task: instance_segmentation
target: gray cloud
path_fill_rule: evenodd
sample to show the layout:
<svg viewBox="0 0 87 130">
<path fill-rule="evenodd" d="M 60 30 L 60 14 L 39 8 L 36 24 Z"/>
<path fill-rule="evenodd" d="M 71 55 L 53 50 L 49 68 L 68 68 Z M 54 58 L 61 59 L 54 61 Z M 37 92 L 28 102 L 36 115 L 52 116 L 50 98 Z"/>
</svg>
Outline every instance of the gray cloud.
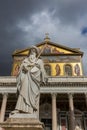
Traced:
<svg viewBox="0 0 87 130">
<path fill-rule="evenodd" d="M 57 17 L 58 16 L 61 22 L 61 23 L 68 24 L 74 24 L 75 23 L 76 24 L 81 18 L 82 17 L 85 15 L 87 15 L 86 11 L 87 13 L 87 8 L 86 4 L 87 6 L 87 1 L 85 0 L 59 0 L 58 2 L 57 0 L 56 7 L 55 17 Z"/>
</svg>

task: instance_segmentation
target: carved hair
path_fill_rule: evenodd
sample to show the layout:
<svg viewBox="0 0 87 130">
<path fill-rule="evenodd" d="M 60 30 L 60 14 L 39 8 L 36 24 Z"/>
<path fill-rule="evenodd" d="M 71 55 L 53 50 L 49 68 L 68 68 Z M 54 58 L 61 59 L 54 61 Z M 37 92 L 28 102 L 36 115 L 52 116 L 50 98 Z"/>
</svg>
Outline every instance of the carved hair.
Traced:
<svg viewBox="0 0 87 130">
<path fill-rule="evenodd" d="M 29 56 L 32 50 L 36 53 L 36 57 L 37 57 L 39 53 L 39 49 L 35 46 L 32 46 L 29 50 L 28 56 Z"/>
</svg>

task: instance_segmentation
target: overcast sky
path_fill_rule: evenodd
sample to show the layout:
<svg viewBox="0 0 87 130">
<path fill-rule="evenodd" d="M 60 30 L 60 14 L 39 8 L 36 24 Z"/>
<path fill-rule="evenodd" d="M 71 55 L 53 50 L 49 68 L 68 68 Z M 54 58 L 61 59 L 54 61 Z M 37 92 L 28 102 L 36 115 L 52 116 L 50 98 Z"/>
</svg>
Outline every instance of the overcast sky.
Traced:
<svg viewBox="0 0 87 130">
<path fill-rule="evenodd" d="M 11 56 L 13 51 L 17 49 L 23 49 L 32 45 L 33 44 L 34 45 L 43 41 L 46 32 L 48 32 L 52 42 L 55 42 L 59 44 L 73 48 L 80 48 L 84 53 L 83 59 L 83 63 L 85 75 L 87 75 L 87 0 L 0 0 L 0 75 L 10 75 L 11 71 L 12 63 L 12 58 Z"/>
</svg>

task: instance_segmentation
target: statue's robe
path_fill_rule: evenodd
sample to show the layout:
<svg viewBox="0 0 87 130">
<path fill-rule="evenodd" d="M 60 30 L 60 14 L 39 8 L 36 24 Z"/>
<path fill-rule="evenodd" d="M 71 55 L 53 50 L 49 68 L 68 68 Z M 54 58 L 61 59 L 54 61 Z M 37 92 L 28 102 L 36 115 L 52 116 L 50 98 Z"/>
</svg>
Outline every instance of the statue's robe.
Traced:
<svg viewBox="0 0 87 130">
<path fill-rule="evenodd" d="M 33 61 L 33 64 L 30 62 L 28 58 L 26 58 L 22 63 L 20 68 L 19 73 L 17 77 L 17 88 L 18 98 L 15 110 L 17 110 L 21 112 L 29 113 L 33 113 L 34 111 L 38 111 L 39 102 L 40 94 L 40 82 L 44 82 L 44 76 L 45 74 L 43 62 L 41 59 L 37 59 L 34 63 Z M 23 67 L 29 71 L 25 72 L 25 70 L 23 70 Z"/>
</svg>

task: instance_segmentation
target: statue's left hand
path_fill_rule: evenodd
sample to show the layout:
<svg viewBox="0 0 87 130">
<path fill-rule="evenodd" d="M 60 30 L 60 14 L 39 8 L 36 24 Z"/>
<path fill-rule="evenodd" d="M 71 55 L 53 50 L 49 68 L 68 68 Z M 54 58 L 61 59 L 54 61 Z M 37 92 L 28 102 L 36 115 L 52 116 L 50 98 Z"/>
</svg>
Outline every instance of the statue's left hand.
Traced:
<svg viewBox="0 0 87 130">
<path fill-rule="evenodd" d="M 48 78 L 44 78 L 44 81 L 41 81 L 42 86 L 43 85 L 46 85 L 48 81 Z"/>
<path fill-rule="evenodd" d="M 47 83 L 48 82 L 48 78 L 47 77 L 43 80 Z"/>
</svg>

